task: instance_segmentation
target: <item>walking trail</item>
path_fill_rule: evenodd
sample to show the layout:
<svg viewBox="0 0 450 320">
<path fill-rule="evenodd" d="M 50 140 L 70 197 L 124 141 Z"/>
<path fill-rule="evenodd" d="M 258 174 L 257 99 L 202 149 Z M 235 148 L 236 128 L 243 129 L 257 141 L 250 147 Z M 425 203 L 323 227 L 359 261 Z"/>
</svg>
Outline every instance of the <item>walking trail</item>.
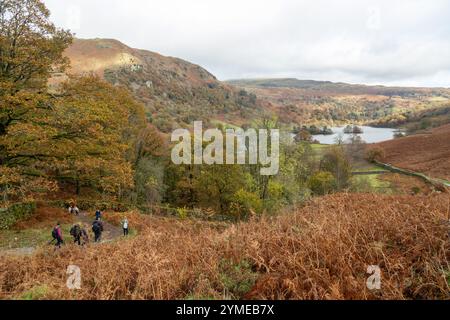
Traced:
<svg viewBox="0 0 450 320">
<path fill-rule="evenodd" d="M 123 232 L 121 227 L 112 225 L 112 224 L 102 219 L 101 219 L 104 229 L 102 233 L 101 242 L 109 242 L 122 236 Z M 94 215 L 89 216 L 87 212 L 80 212 L 79 216 L 75 216 L 75 222 L 82 222 L 85 228 L 87 224 L 87 231 L 91 231 L 92 224 L 95 219 Z M 90 241 L 93 240 L 93 234 L 94 233 L 90 232 Z"/>
<path fill-rule="evenodd" d="M 112 224 L 102 219 L 104 230 L 101 237 L 101 243 L 110 242 L 123 236 L 123 232 L 121 227 Z M 83 211 L 78 216 L 74 216 L 75 223 L 82 222 L 89 234 L 89 242 L 94 244 L 94 235 L 91 229 L 92 223 L 95 219 L 94 215 L 89 215 L 87 212 Z M 18 248 L 0 250 L 0 255 L 16 255 L 21 256 L 34 254 L 38 247 L 22 247 Z M 72 243 L 74 238 L 69 234 L 63 234 L 65 244 Z M 49 242 L 51 239 L 49 236 Z"/>
</svg>

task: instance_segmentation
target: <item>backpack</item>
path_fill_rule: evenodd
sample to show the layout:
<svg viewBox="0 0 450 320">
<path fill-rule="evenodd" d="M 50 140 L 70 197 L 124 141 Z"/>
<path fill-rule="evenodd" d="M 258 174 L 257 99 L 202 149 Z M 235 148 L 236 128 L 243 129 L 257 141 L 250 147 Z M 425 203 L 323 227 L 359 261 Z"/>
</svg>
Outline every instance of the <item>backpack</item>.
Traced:
<svg viewBox="0 0 450 320">
<path fill-rule="evenodd" d="M 100 232 L 100 228 L 101 229 L 99 224 L 98 223 L 94 223 L 92 227 L 92 231 L 95 233 L 96 233 Z"/>
<path fill-rule="evenodd" d="M 72 227 L 70 231 L 70 235 L 71 235 L 75 237 L 76 237 L 80 236 L 80 227 L 77 225 L 76 225 Z"/>
</svg>

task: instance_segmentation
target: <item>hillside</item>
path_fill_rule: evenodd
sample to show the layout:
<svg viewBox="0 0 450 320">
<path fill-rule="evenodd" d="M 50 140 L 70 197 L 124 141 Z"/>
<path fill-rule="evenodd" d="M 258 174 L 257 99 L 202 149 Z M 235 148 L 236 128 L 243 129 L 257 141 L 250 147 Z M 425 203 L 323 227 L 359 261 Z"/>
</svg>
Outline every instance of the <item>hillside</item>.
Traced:
<svg viewBox="0 0 450 320">
<path fill-rule="evenodd" d="M 114 39 L 76 39 L 72 31 L 56 26 L 43 0 L 1 0 L 0 9 L 0 300 L 176 300 L 178 316 L 208 316 L 209 311 L 219 314 L 219 309 L 201 308 L 198 300 L 215 300 L 230 315 L 270 315 L 250 307 L 263 300 L 450 300 L 450 188 L 450 127 L 450 89 L 385 87 L 288 78 L 222 81 L 200 66 L 181 59 L 130 47 Z M 102 20 L 74 7 L 65 18 L 83 18 L 76 31 L 80 34 L 119 34 L 110 27 L 115 22 L 123 39 L 137 39 L 131 22 L 151 22 L 151 28 L 139 28 L 143 32 L 152 30 L 161 34 L 145 35 L 150 47 L 164 38 L 183 51 L 208 47 L 203 56 L 193 55 L 226 73 L 246 74 L 252 70 L 272 70 L 276 74 L 303 69 L 291 48 L 290 23 L 287 29 L 277 27 L 276 20 L 285 12 L 273 7 L 269 20 L 258 7 L 249 21 L 251 7 L 238 10 L 227 2 L 218 9 L 231 16 L 233 24 L 204 13 L 205 5 L 184 7 L 187 20 L 178 14 L 175 3 L 167 7 L 151 6 L 158 19 L 133 14 L 127 18 L 125 7 L 113 5 Z M 415 79 L 422 74 L 442 77 L 412 63 L 412 56 L 398 69 L 384 62 L 385 46 L 357 46 L 354 41 L 335 38 L 337 47 L 351 45 L 358 61 L 368 53 L 378 56 L 363 68 L 345 67 L 354 79 Z M 231 25 L 233 35 L 256 17 L 264 23 L 264 29 L 247 28 L 248 41 L 222 33 Z M 347 51 L 334 51 L 321 39 L 307 35 L 330 55 L 314 57 L 324 61 Z M 309 70 L 320 70 L 335 63 L 307 60 Z M 203 121 L 204 133 L 173 129 L 193 128 L 193 121 Z M 268 41 L 271 35 L 283 34 L 282 45 Z M 249 129 L 244 135 L 224 129 L 237 126 Z M 267 43 L 280 54 L 266 56 Z M 195 300 L 198 306 L 186 310 L 188 303 L 180 300 Z M 403 131 L 359 125 L 402 127 Z M 392 75 L 375 69 L 379 61 Z M 234 50 L 248 50 L 237 61 Z M 257 300 L 245 306 L 232 300 Z M 176 13 L 168 22 L 161 23 L 166 14 Z M 397 54 L 386 56 L 395 66 Z M 271 315 L 284 318 L 281 308 Z M 427 67 L 440 70 L 444 62 Z M 195 26 L 185 26 L 195 16 Z M 232 61 L 235 66 L 223 66 L 224 61 Z M 181 25 L 183 34 L 173 33 Z M 134 8 L 148 14 L 141 5 Z M 407 172 L 394 166 L 423 173 Z M 331 125 L 347 125 L 338 130 Z M 321 141 L 319 134 L 331 139 Z M 338 74 L 333 66 L 331 76 Z M 381 143 L 369 142 L 396 139 Z"/>
<path fill-rule="evenodd" d="M 211 223 L 190 220 L 164 219 L 136 213 L 127 214 L 132 229 L 137 228 L 139 233 L 130 239 L 98 245 L 91 244 L 83 249 L 69 243 L 58 252 L 44 247 L 32 256 L 5 256 L 0 259 L 0 299 L 7 299 L 269 299 L 449 299 L 449 269 L 448 214 L 449 194 L 434 194 L 430 196 L 393 196 L 366 194 L 336 194 L 315 199 L 299 210 L 272 217 L 265 217 L 234 225 L 215 225 Z M 81 267 L 82 290 L 71 291 L 66 288 L 66 271 L 68 263 Z M 381 290 L 369 290 L 366 286 L 369 265 L 378 265 L 381 272 Z M 107 212 L 106 216 L 112 223 L 120 221 L 122 214 Z"/>
<path fill-rule="evenodd" d="M 370 147 L 373 148 L 381 148 L 384 152 L 383 162 L 402 168 L 424 173 L 434 178 L 444 179 L 450 181 L 450 124 L 448 124 L 420 134 L 413 135 L 379 143 Z"/>
<path fill-rule="evenodd" d="M 411 122 L 418 122 L 414 127 L 424 127 L 450 122 L 450 89 L 440 88 L 412 88 L 372 86 L 309 80 L 288 79 L 255 79 L 233 80 L 222 82 L 202 67 L 178 58 L 164 56 L 154 52 L 131 48 L 117 40 L 109 39 L 75 39 L 74 43 L 66 50 L 65 55 L 70 59 L 71 67 L 68 72 L 74 74 L 94 73 L 115 85 L 124 85 L 131 91 L 136 99 L 145 105 L 148 119 L 162 132 L 169 132 L 175 128 L 188 126 L 195 120 L 202 120 L 207 125 L 214 126 L 218 123 L 230 123 L 236 125 L 248 124 L 266 114 L 276 114 L 281 122 L 288 125 L 311 124 L 333 125 L 351 122 L 366 123 L 381 126 L 401 126 Z M 53 83 L 65 78 L 65 74 L 55 74 Z"/>
<path fill-rule="evenodd" d="M 157 53 L 144 50 L 133 49 L 116 40 L 108 39 L 75 39 L 73 44 L 65 51 L 65 55 L 70 59 L 71 67 L 67 73 L 78 74 L 94 73 L 115 85 L 124 85 L 133 93 L 134 97 L 145 105 L 148 118 L 162 131 L 168 132 L 175 128 L 188 125 L 194 120 L 202 120 L 207 123 L 214 120 L 237 123 L 250 119 L 257 108 L 256 97 L 237 90 L 232 86 L 219 81 L 211 74 L 199 66 L 177 58 L 163 56 Z M 64 79 L 66 75 L 58 74 L 53 79 Z"/>
<path fill-rule="evenodd" d="M 271 110 L 279 115 L 283 122 L 323 124 L 330 125 L 354 122 L 383 126 L 401 126 L 411 121 L 427 121 L 423 118 L 436 120 L 432 118 L 437 114 L 445 114 L 444 119 L 439 119 L 440 124 L 450 122 L 450 114 L 446 111 L 450 106 L 450 89 L 440 88 L 410 88 L 358 85 L 325 81 L 301 80 L 288 78 L 286 79 L 257 79 L 229 80 L 228 83 L 253 93 L 263 102 L 264 107 Z"/>
</svg>

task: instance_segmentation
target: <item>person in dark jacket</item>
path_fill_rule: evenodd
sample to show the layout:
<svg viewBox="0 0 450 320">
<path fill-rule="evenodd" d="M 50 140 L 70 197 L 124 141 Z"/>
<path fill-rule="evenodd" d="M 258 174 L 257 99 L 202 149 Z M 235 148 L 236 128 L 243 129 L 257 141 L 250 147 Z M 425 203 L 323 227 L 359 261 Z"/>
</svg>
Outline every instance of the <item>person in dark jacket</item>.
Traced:
<svg viewBox="0 0 450 320">
<path fill-rule="evenodd" d="M 103 225 L 101 221 L 99 220 L 95 220 L 92 225 L 92 231 L 93 231 L 95 236 L 94 241 L 96 242 L 100 242 L 101 238 L 101 235 L 103 231 Z"/>
<path fill-rule="evenodd" d="M 74 239 L 74 243 L 76 243 L 79 245 L 81 245 L 81 238 L 82 234 L 81 232 L 81 228 L 80 224 L 74 224 L 70 230 L 70 235 L 72 235 Z"/>
<path fill-rule="evenodd" d="M 102 215 L 101 211 L 100 210 L 96 210 L 95 215 L 96 220 L 100 220 Z"/>
</svg>

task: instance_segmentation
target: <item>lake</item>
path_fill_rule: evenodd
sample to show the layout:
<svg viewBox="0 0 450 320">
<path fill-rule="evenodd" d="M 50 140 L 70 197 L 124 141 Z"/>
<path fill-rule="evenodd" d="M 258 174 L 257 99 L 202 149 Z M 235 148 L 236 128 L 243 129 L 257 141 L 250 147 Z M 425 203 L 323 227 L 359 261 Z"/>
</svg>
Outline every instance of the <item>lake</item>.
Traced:
<svg viewBox="0 0 450 320">
<path fill-rule="evenodd" d="M 394 138 L 394 134 L 398 131 L 398 129 L 388 128 L 380 128 L 365 126 L 358 126 L 363 130 L 363 134 L 357 134 L 367 143 L 375 143 L 390 140 Z M 322 144 L 334 144 L 339 134 L 343 135 L 344 142 L 349 142 L 347 141 L 353 134 L 347 134 L 343 133 L 345 126 L 340 127 L 333 127 L 331 128 L 334 134 L 328 135 L 312 135 L 313 139 L 318 141 Z"/>
</svg>

